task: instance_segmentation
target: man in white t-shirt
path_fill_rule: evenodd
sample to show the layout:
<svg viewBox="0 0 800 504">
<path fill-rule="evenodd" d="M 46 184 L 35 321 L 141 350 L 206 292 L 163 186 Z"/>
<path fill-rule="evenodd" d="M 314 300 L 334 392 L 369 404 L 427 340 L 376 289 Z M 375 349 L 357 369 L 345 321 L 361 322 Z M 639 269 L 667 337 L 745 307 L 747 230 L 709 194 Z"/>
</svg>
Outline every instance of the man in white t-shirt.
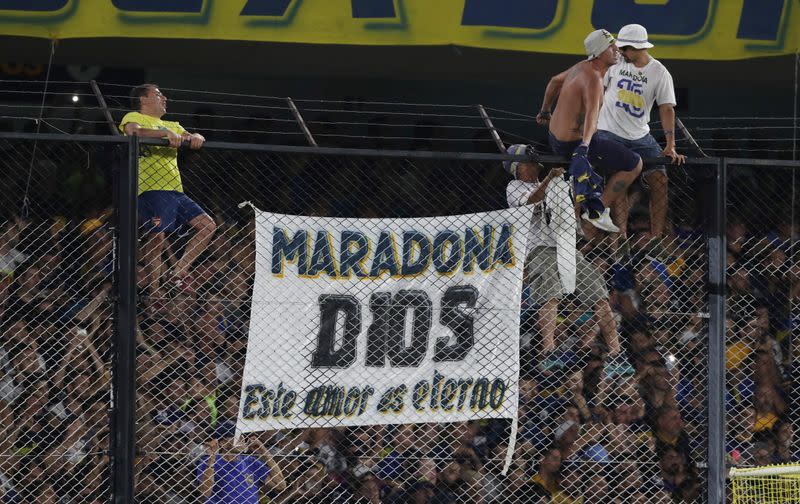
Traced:
<svg viewBox="0 0 800 504">
<path fill-rule="evenodd" d="M 648 49 L 654 46 L 649 42 L 646 28 L 637 24 L 629 24 L 621 28 L 616 41 L 624 60 L 610 67 L 606 73 L 603 82 L 605 89 L 603 105 L 600 111 L 597 134 L 599 138 L 617 141 L 638 154 L 643 158 L 670 157 L 674 163 L 682 164 L 686 157 L 677 153 L 675 147 L 675 109 L 676 101 L 672 77 L 664 65 L 649 55 Z M 642 171 L 642 177 L 650 189 L 650 213 L 652 237 L 656 239 L 663 237 L 667 210 L 667 181 L 666 168 L 662 165 L 645 165 Z M 666 140 L 666 147 L 662 149 L 650 133 L 649 124 L 653 103 L 658 104 L 659 113 Z M 627 213 L 627 208 L 618 208 L 622 213 Z"/>
<path fill-rule="evenodd" d="M 542 338 L 542 357 L 540 362 L 544 362 L 555 347 L 554 340 L 558 304 L 563 295 L 557 264 L 556 241 L 548 224 L 548 212 L 544 202 L 546 189 L 552 180 L 564 174 L 564 168 L 554 168 L 539 182 L 540 164 L 531 162 L 504 161 L 504 168 L 514 179 L 507 184 L 507 200 L 510 207 L 535 205 L 526 252 L 525 277 L 530 286 L 532 304 L 539 306 L 537 317 L 537 326 Z M 620 352 L 616 323 L 608 299 L 609 295 L 602 275 L 583 255 L 580 251 L 576 251 L 576 295 L 579 302 L 585 305 L 594 307 L 595 317 L 611 356 Z M 512 155 L 524 155 L 532 148 L 522 143 L 508 147 L 508 153 Z M 593 342 L 584 340 L 583 345 L 587 347 Z"/>
</svg>

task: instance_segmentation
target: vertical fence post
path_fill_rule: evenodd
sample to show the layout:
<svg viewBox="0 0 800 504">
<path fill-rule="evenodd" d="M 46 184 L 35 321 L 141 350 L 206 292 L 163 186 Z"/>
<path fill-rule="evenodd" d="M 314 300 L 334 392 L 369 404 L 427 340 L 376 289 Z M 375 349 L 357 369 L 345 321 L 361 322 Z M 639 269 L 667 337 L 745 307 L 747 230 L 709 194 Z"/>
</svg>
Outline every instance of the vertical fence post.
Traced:
<svg viewBox="0 0 800 504">
<path fill-rule="evenodd" d="M 482 104 L 478 104 L 477 106 L 479 113 L 497 146 L 500 153 L 504 154 L 507 152 L 505 146 L 500 137 L 498 132 L 485 109 Z"/>
<path fill-rule="evenodd" d="M 726 328 L 725 324 L 726 312 L 726 257 L 727 159 L 723 158 L 717 161 L 712 198 L 712 211 L 708 241 L 709 285 L 708 380 L 708 482 L 707 495 L 709 504 L 724 504 L 726 500 L 725 429 L 725 347 Z"/>
<path fill-rule="evenodd" d="M 317 147 L 317 144 L 307 125 L 291 97 L 286 97 L 287 103 L 294 117 L 305 137 L 310 146 Z"/>
<path fill-rule="evenodd" d="M 95 80 L 91 80 L 90 85 L 106 120 L 108 126 L 112 135 L 117 136 L 121 134 L 115 125 L 115 123 L 111 115 L 105 100 Z"/>
<path fill-rule="evenodd" d="M 127 504 L 133 502 L 134 487 L 135 427 L 135 344 L 136 318 L 136 276 L 138 161 L 139 144 L 138 137 L 131 136 L 127 145 L 127 157 L 120 165 L 117 174 L 117 193 L 118 238 L 116 242 L 117 274 L 116 321 L 114 333 L 113 393 L 112 448 L 113 472 L 112 476 L 113 502 L 117 504 Z"/>
</svg>

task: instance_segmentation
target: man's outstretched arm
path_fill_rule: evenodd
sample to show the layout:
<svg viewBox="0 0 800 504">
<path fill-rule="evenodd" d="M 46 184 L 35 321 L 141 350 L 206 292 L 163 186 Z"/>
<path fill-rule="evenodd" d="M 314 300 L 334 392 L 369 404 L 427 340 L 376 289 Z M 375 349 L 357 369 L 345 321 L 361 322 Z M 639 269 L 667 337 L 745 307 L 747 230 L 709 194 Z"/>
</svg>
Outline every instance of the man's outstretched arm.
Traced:
<svg viewBox="0 0 800 504">
<path fill-rule="evenodd" d="M 548 122 L 552 111 L 552 107 L 559 95 L 567 76 L 568 70 L 555 75 L 551 78 L 546 88 L 543 103 L 540 111 L 536 119 L 539 124 L 544 124 Z"/>
</svg>

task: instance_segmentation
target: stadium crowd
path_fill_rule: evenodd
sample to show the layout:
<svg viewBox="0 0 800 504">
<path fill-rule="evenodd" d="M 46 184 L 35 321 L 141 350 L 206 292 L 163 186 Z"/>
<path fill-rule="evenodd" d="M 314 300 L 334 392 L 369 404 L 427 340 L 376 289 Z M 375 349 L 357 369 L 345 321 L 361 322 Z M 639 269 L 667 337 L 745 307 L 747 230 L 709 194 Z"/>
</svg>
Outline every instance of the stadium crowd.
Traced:
<svg viewBox="0 0 800 504">
<path fill-rule="evenodd" d="M 137 345 L 137 498 L 140 503 L 203 502 L 210 456 L 219 456 L 230 465 L 217 473 L 233 496 L 255 490 L 263 503 L 473 503 L 693 502 L 703 490 L 701 463 L 705 448 L 705 254 L 702 234 L 676 221 L 657 250 L 650 241 L 646 208 L 647 192 L 637 187 L 632 194 L 629 257 L 617 261 L 602 252 L 605 244 L 583 243 L 584 255 L 604 274 L 618 326 L 624 359 L 609 359 L 592 312 L 568 298 L 559 304 L 556 349 L 544 363 L 537 359 L 536 309 L 523 298 L 522 355 L 518 444 L 508 476 L 500 476 L 510 422 L 501 420 L 446 424 L 394 425 L 359 428 L 324 428 L 263 433 L 234 446 L 231 437 L 236 417 L 246 342 L 254 261 L 252 221 L 235 224 L 217 218 L 215 235 L 192 269 L 196 290 L 175 292 L 167 298 L 151 296 L 143 289 Z M 103 502 L 108 494 L 108 447 L 110 401 L 112 232 L 105 213 L 75 221 L 8 219 L 0 236 L 2 338 L 0 348 L 0 503 Z M 793 428 L 798 410 L 790 389 L 798 370 L 789 337 L 794 315 L 790 308 L 798 293 L 791 247 L 798 231 L 787 221 L 767 231 L 749 227 L 743 216 L 732 216 L 728 225 L 728 328 L 727 351 L 729 430 L 727 453 L 732 464 L 755 465 L 798 460 Z M 175 236 L 163 260 L 172 262 L 185 237 Z M 236 475 L 239 465 L 247 464 L 250 481 Z"/>
</svg>

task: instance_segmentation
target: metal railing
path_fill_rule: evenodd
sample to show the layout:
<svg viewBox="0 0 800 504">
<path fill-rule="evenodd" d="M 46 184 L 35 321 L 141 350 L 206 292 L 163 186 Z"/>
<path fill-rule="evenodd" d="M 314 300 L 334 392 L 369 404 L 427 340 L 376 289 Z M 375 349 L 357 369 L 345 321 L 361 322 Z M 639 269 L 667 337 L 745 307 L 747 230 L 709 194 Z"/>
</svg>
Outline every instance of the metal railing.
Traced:
<svg viewBox="0 0 800 504">
<path fill-rule="evenodd" d="M 316 218 L 322 227 L 330 218 L 404 218 L 413 223 L 430 216 L 465 216 L 508 207 L 506 161 L 528 159 L 504 155 L 300 147 L 208 142 L 199 150 L 181 149 L 178 159 L 184 190 L 212 219 L 207 229 L 169 232 L 159 253 L 150 250 L 154 221 L 140 222 L 144 211 L 135 197 L 143 173 L 139 153 L 162 142 L 122 137 L 59 135 L 0 134 L 4 162 L 2 256 L 8 295 L 3 299 L 3 371 L 1 481 L 5 500 L 48 502 L 54 496 L 83 502 L 196 502 L 219 481 L 207 479 L 208 460 L 248 461 L 256 494 L 275 502 L 514 502 L 630 501 L 635 502 L 724 502 L 726 468 L 758 463 L 765 457 L 794 460 L 793 344 L 796 163 L 734 159 L 692 159 L 686 166 L 666 166 L 669 186 L 665 233 L 652 241 L 651 190 L 637 182 L 629 192 L 628 238 L 612 240 L 583 225 L 578 244 L 591 274 L 578 278 L 578 294 L 547 304 L 543 278 L 527 275 L 521 303 L 519 428 L 509 473 L 501 475 L 511 424 L 502 418 L 466 422 L 342 427 L 329 417 L 308 428 L 274 430 L 250 437 L 244 449 L 225 443 L 238 414 L 242 375 L 253 306 L 256 226 L 251 209 L 238 207 L 244 200 L 269 213 Z M 169 276 L 200 232 L 211 232 L 190 264 L 191 287 Z M 561 158 L 540 157 L 546 168 L 562 164 Z M 257 309 L 282 309 L 279 301 Z M 282 328 L 260 328 L 279 336 Z M 550 334 L 553 348 L 541 347 Z"/>
</svg>

